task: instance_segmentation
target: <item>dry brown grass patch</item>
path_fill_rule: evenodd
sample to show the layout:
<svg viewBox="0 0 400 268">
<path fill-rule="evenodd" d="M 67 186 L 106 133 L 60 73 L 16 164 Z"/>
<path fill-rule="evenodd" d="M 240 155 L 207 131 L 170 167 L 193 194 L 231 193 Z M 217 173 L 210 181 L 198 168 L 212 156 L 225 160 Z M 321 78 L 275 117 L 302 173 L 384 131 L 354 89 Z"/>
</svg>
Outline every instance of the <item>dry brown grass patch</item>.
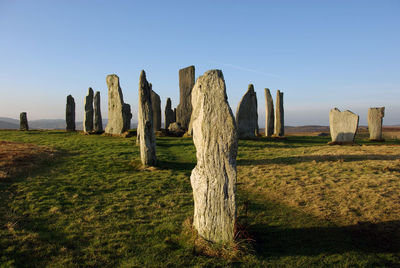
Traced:
<svg viewBox="0 0 400 268">
<path fill-rule="evenodd" d="M 238 166 L 238 182 L 244 182 L 247 191 L 256 191 L 267 197 L 312 214 L 339 224 L 356 224 L 360 222 L 370 222 L 374 223 L 388 221 L 400 220 L 400 146 L 384 145 L 386 146 L 316 146 L 299 149 L 285 150 L 285 157 L 290 160 L 267 159 L 258 165 Z M 269 148 L 269 150 L 282 150 Z"/>
<path fill-rule="evenodd" d="M 54 156 L 55 151 L 49 147 L 39 146 L 31 144 L 19 143 L 3 141 L 0 141 L 0 179 L 7 179 L 20 173 L 25 172 L 36 166 L 40 161 L 51 158 Z"/>
</svg>

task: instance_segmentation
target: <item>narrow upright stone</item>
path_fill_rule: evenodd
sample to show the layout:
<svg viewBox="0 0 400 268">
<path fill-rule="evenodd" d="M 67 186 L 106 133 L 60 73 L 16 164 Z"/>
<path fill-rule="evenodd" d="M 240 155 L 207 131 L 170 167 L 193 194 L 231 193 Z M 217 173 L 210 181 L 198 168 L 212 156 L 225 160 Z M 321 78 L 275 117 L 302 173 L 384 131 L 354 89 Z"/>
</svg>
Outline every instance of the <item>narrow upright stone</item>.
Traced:
<svg viewBox="0 0 400 268">
<path fill-rule="evenodd" d="M 167 129 L 171 123 L 175 122 L 174 113 L 174 112 L 171 107 L 172 106 L 170 98 L 167 98 L 165 109 L 165 124 L 164 128 Z"/>
<path fill-rule="evenodd" d="M 88 94 L 85 98 L 84 105 L 84 119 L 83 128 L 84 132 L 88 133 L 93 131 L 93 118 L 94 114 L 93 105 L 93 97 L 94 93 L 92 88 L 89 88 L 88 90 Z"/>
<path fill-rule="evenodd" d="M 94 131 L 97 133 L 101 133 L 103 132 L 103 128 L 101 112 L 100 99 L 100 92 L 98 91 L 97 90 L 94 96 Z"/>
<path fill-rule="evenodd" d="M 252 84 L 249 84 L 247 92 L 245 94 L 242 98 L 237 108 L 236 115 L 236 122 L 237 126 L 238 136 L 241 139 L 253 138 L 257 136 L 259 128 L 258 127 L 258 119 L 257 102 L 257 98 L 256 93 Z"/>
<path fill-rule="evenodd" d="M 124 104 L 122 91 L 120 87 L 119 81 L 119 77 L 114 74 L 107 76 L 106 80 L 108 88 L 108 122 L 106 127 L 105 132 L 111 134 L 121 134 L 127 130 L 126 125 L 127 127 L 126 118 L 124 115 L 123 108 Z"/>
<path fill-rule="evenodd" d="M 156 155 L 155 136 L 153 126 L 153 115 L 151 99 L 151 89 L 146 77 L 145 71 L 142 70 L 139 81 L 139 94 L 138 117 L 138 136 L 140 148 L 141 161 L 144 166 L 154 166 L 156 163 Z"/>
<path fill-rule="evenodd" d="M 21 114 L 20 112 L 20 130 L 23 131 L 28 131 L 29 129 L 27 117 L 27 113 L 26 112 L 22 112 Z"/>
<path fill-rule="evenodd" d="M 219 243 L 225 243 L 233 241 L 236 218 L 236 203 L 235 199 L 236 185 L 236 179 L 237 133 L 235 120 L 227 100 L 225 82 L 221 70 L 210 70 L 198 79 L 193 89 L 192 96 L 193 111 L 192 116 L 193 139 L 196 150 L 197 165 L 193 170 L 190 178 L 194 197 L 194 217 L 193 224 L 200 236 L 207 240 Z"/>
<path fill-rule="evenodd" d="M 378 108 L 369 108 L 368 113 L 368 127 L 370 136 L 370 140 L 381 141 L 383 140 L 382 131 L 383 119 L 385 111 L 385 107 L 382 107 Z"/>
<path fill-rule="evenodd" d="M 131 106 L 129 104 L 125 103 L 123 104 L 123 108 L 124 126 L 124 131 L 128 131 L 131 127 L 131 117 L 132 119 Z"/>
<path fill-rule="evenodd" d="M 330 125 L 330 131 L 332 142 L 349 143 L 353 142 L 355 137 L 358 126 L 359 120 L 359 116 L 355 114 L 350 111 L 346 111 L 342 112 L 339 109 L 335 108 L 330 111 L 329 117 Z"/>
<path fill-rule="evenodd" d="M 176 122 L 176 108 L 174 108 L 174 116 L 173 119 L 174 117 L 174 122 Z"/>
<path fill-rule="evenodd" d="M 186 130 L 188 129 L 191 115 L 192 111 L 192 100 L 191 95 L 193 87 L 195 83 L 195 66 L 190 66 L 179 70 L 179 78 L 180 98 L 180 102 L 177 107 L 176 118 L 176 122 L 180 123 L 182 127 Z"/>
<path fill-rule="evenodd" d="M 272 97 L 269 89 L 267 88 L 265 88 L 265 103 L 266 107 L 265 112 L 265 136 L 267 137 L 271 137 L 274 133 L 274 106 Z"/>
<path fill-rule="evenodd" d="M 151 99 L 153 114 L 153 125 L 154 131 L 159 131 L 161 128 L 161 101 L 160 97 L 155 91 L 151 89 Z M 152 89 L 151 83 L 150 86 Z"/>
<path fill-rule="evenodd" d="M 70 95 L 67 96 L 66 107 L 66 130 L 69 131 L 74 131 L 76 130 L 75 121 L 75 103 L 74 98 Z"/>
<path fill-rule="evenodd" d="M 283 92 L 281 92 L 278 90 L 277 92 L 276 103 L 275 117 L 274 126 L 274 135 L 277 136 L 284 136 L 284 115 L 283 96 Z"/>
</svg>

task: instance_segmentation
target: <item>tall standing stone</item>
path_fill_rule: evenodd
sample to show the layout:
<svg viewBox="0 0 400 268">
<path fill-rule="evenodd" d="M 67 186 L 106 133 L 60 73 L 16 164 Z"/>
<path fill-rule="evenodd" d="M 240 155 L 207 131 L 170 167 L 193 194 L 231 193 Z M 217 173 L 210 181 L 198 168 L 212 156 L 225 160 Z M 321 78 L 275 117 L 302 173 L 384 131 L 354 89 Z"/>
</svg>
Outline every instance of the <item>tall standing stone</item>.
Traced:
<svg viewBox="0 0 400 268">
<path fill-rule="evenodd" d="M 265 136 L 267 137 L 271 137 L 274 133 L 274 106 L 272 97 L 269 89 L 267 88 L 265 88 L 265 106 L 266 104 L 265 113 Z"/>
<path fill-rule="evenodd" d="M 139 81 L 139 96 L 138 119 L 138 136 L 140 147 L 140 152 L 142 164 L 146 166 L 154 166 L 156 163 L 156 155 L 155 136 L 153 126 L 153 115 L 151 97 L 151 88 L 146 78 L 145 71 L 142 70 Z"/>
<path fill-rule="evenodd" d="M 160 97 L 156 92 L 151 89 L 151 99 L 153 114 L 153 125 L 154 131 L 159 131 L 161 128 L 161 101 Z M 151 83 L 150 86 L 152 89 Z"/>
<path fill-rule="evenodd" d="M 131 127 L 131 117 L 132 119 L 131 106 L 129 104 L 125 103 L 123 105 L 124 126 L 124 131 L 128 131 Z"/>
<path fill-rule="evenodd" d="M 164 128 L 167 129 L 171 123 L 175 122 L 174 113 L 174 112 L 171 107 L 172 106 L 170 98 L 167 98 L 165 109 L 165 124 Z"/>
<path fill-rule="evenodd" d="M 281 92 L 278 90 L 277 92 L 276 103 L 275 117 L 274 128 L 274 135 L 277 136 L 284 136 L 284 115 L 283 96 L 283 92 Z"/>
<path fill-rule="evenodd" d="M 88 133 L 93 131 L 93 118 L 94 114 L 93 105 L 93 97 L 94 93 L 92 88 L 89 88 L 88 90 L 88 94 L 85 98 L 84 105 L 84 119 L 83 128 L 84 132 Z"/>
<path fill-rule="evenodd" d="M 22 112 L 21 114 L 20 112 L 20 130 L 23 131 L 28 131 L 29 129 L 27 117 L 27 113 L 26 112 Z"/>
<path fill-rule="evenodd" d="M 227 100 L 225 82 L 221 70 L 210 70 L 198 79 L 193 89 L 192 96 L 193 111 L 192 116 L 193 139 L 196 149 L 197 165 L 193 170 L 190 178 L 194 197 L 194 217 L 193 224 L 200 236 L 210 241 L 221 243 L 234 241 L 234 232 L 236 217 L 236 203 L 235 199 L 236 183 L 237 130 L 235 120 Z"/>
<path fill-rule="evenodd" d="M 103 128 L 101 112 L 100 99 L 100 92 L 98 91 L 97 90 L 94 96 L 94 131 L 97 133 L 101 133 L 103 132 Z"/>
<path fill-rule="evenodd" d="M 176 122 L 176 108 L 174 108 L 174 114 L 173 119 L 174 117 L 174 122 Z"/>
<path fill-rule="evenodd" d="M 75 103 L 74 98 L 70 95 L 67 96 L 66 109 L 66 130 L 69 131 L 74 131 L 76 130 L 75 121 Z"/>
<path fill-rule="evenodd" d="M 236 120 L 238 135 L 239 139 L 253 138 L 257 136 L 259 131 L 258 124 L 257 98 L 256 93 L 252 84 L 249 84 L 247 92 L 245 94 L 242 98 L 237 108 L 236 115 Z"/>
<path fill-rule="evenodd" d="M 342 112 L 339 109 L 335 108 L 330 111 L 329 117 L 330 127 L 330 131 L 332 142 L 336 143 L 349 143 L 353 142 L 355 137 L 358 126 L 359 120 L 359 116 L 355 114 L 350 111 L 346 111 Z"/>
<path fill-rule="evenodd" d="M 121 134 L 126 131 L 127 122 L 126 124 L 127 119 L 123 111 L 124 104 L 122 91 L 119 82 L 119 78 L 116 74 L 112 74 L 107 76 L 106 80 L 108 88 L 108 122 L 106 127 L 105 132 L 111 134 Z"/>
<path fill-rule="evenodd" d="M 384 118 L 385 107 L 382 107 L 378 108 L 369 108 L 368 111 L 368 127 L 370 136 L 370 140 L 382 141 L 383 139 L 382 134 L 383 116 Z"/>
<path fill-rule="evenodd" d="M 192 111 L 192 100 L 191 95 L 193 87 L 195 83 L 195 66 L 190 66 L 179 70 L 179 78 L 180 98 L 180 102 L 177 107 L 176 118 L 176 122 L 180 123 L 182 127 L 186 130 L 188 129 Z"/>
</svg>

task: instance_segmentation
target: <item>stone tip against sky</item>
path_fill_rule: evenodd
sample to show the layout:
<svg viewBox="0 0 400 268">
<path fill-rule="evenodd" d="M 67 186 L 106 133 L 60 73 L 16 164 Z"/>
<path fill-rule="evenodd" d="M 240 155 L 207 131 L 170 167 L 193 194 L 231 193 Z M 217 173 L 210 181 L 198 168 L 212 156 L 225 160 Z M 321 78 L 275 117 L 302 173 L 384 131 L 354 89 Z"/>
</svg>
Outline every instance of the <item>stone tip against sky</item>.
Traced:
<svg viewBox="0 0 400 268">
<path fill-rule="evenodd" d="M 270 1 L 205 1 L 199 2 L 185 1 L 113 1 L 111 13 L 109 1 L 24 1 L 2 0 L 0 4 L 0 25 L 2 41 L 0 45 L 0 78 L 1 82 L 0 117 L 18 118 L 20 111 L 27 111 L 30 120 L 65 118 L 65 97 L 71 93 L 76 103 L 76 121 L 83 121 L 84 101 L 89 86 L 102 93 L 102 117 L 108 119 L 106 75 L 113 73 L 118 74 L 125 102 L 132 105 L 133 122 L 137 122 L 137 88 L 140 71 L 145 69 L 149 80 L 160 95 L 162 106 L 169 96 L 175 107 L 179 102 L 179 69 L 193 65 L 196 69 L 196 77 L 210 69 L 222 69 L 224 74 L 229 102 L 235 111 L 245 88 L 251 83 L 259 96 L 264 96 L 264 88 L 269 88 L 274 98 L 278 89 L 285 93 L 285 125 L 329 124 L 329 112 L 332 107 L 352 111 L 360 115 L 360 124 L 367 125 L 368 107 L 385 107 L 384 125 L 400 124 L 400 34 L 400 1 Z M 265 99 L 260 97 L 258 101 L 259 124 L 262 128 L 265 123 Z"/>
</svg>

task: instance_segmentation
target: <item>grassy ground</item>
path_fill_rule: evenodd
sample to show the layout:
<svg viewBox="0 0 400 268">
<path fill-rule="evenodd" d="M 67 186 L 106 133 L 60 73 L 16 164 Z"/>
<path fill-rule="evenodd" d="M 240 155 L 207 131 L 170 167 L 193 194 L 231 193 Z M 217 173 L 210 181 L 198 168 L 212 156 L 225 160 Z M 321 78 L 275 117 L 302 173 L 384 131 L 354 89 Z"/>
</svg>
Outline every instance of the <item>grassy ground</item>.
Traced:
<svg viewBox="0 0 400 268">
<path fill-rule="evenodd" d="M 193 203 L 189 177 L 196 160 L 192 140 L 183 138 L 157 138 L 158 168 L 152 171 L 136 169 L 140 154 L 133 138 L 117 138 L 92 135 L 88 136 L 60 131 L 40 132 L 0 131 L 0 140 L 27 143 L 53 148 L 54 157 L 37 164 L 36 168 L 24 168 L 16 176 L 0 182 L 0 266 L 35 267 L 67 267 L 84 266 L 107 267 L 180 266 L 221 266 L 232 265 L 255 266 L 400 266 L 400 199 L 400 147 L 398 142 L 374 143 L 359 141 L 362 146 L 327 146 L 327 137 L 290 137 L 285 142 L 262 138 L 251 141 L 240 141 L 238 157 L 238 220 L 254 241 L 238 258 L 228 259 L 206 256 L 198 251 L 185 231 L 187 223 L 193 212 Z"/>
</svg>

